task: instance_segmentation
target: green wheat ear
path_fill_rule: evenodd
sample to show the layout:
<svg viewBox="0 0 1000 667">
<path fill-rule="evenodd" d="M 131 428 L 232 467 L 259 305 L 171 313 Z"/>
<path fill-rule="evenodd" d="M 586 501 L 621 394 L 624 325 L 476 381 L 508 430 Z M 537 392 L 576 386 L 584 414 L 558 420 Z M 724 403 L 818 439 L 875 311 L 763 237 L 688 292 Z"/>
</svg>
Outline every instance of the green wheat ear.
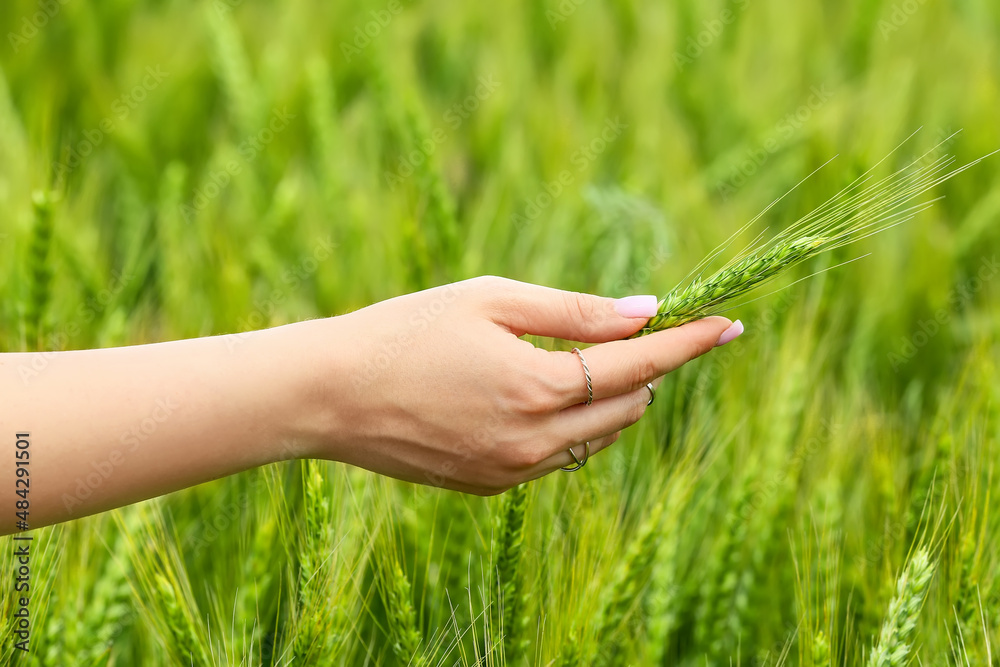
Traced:
<svg viewBox="0 0 1000 667">
<path fill-rule="evenodd" d="M 934 565 L 925 549 L 921 549 L 913 557 L 897 581 L 896 593 L 891 602 L 876 645 L 867 662 L 867 667 L 900 667 L 909 664 L 908 656 L 911 650 L 918 619 L 930 580 L 934 571 Z"/>
<path fill-rule="evenodd" d="M 627 665 L 627 652 L 630 644 L 634 643 L 640 634 L 637 629 L 646 625 L 645 613 L 648 609 L 648 591 L 656 560 L 658 543 L 662 536 L 662 529 L 665 499 L 661 497 L 651 508 L 643 520 L 629 546 L 611 587 L 607 592 L 604 605 L 598 613 L 599 629 L 598 633 L 602 646 L 599 664 L 608 665 Z"/>
<path fill-rule="evenodd" d="M 493 597 L 493 629 L 502 633 L 503 654 L 506 660 L 511 661 L 527 647 L 527 642 L 522 641 L 527 625 L 527 618 L 524 614 L 523 578 L 521 568 L 525 522 L 529 501 L 528 484 L 521 484 L 511 489 L 502 497 L 500 514 L 497 523 L 497 531 L 494 538 L 495 580 L 489 583 Z"/>
<path fill-rule="evenodd" d="M 195 628 L 189 612 L 188 601 L 178 596 L 177 588 L 168 577 L 158 573 L 154 573 L 155 589 L 162 605 L 166 623 L 177 654 L 193 665 L 207 665 L 211 663 L 205 651 L 204 645 Z"/>
<path fill-rule="evenodd" d="M 410 580 L 393 554 L 380 564 L 380 573 L 385 605 L 388 618 L 392 650 L 396 657 L 403 664 L 418 666 L 426 664 L 419 652 L 424 639 L 417 625 L 416 613 L 413 607 Z"/>
<path fill-rule="evenodd" d="M 831 659 L 829 641 L 822 630 L 813 638 L 812 653 L 812 661 L 813 667 L 830 667 L 831 663 Z"/>
<path fill-rule="evenodd" d="M 45 312 L 50 299 L 52 271 L 49 260 L 53 229 L 52 214 L 53 209 L 51 196 L 46 191 L 35 191 L 32 196 L 32 201 L 35 219 L 30 244 L 28 260 L 29 284 L 29 292 L 25 318 L 27 342 L 30 350 L 43 350 L 42 339 L 44 335 L 43 329 Z"/>
<path fill-rule="evenodd" d="M 299 547 L 299 569 L 297 591 L 299 617 L 291 652 L 297 660 L 310 660 L 327 659 L 335 629 L 330 627 L 333 617 L 321 599 L 330 581 L 329 569 L 326 565 L 333 547 L 330 492 L 326 485 L 320 462 L 311 459 L 302 463 L 303 480 L 304 528 Z"/>
<path fill-rule="evenodd" d="M 875 166 L 806 216 L 798 220 L 768 242 L 759 243 L 759 235 L 733 259 L 712 274 L 705 276 L 704 271 L 710 263 L 787 194 L 777 199 L 714 251 L 694 269 L 692 273 L 659 302 L 658 311 L 633 338 L 684 324 L 723 311 L 724 305 L 773 280 L 791 268 L 821 254 L 866 238 L 910 219 L 930 206 L 932 202 L 913 202 L 935 186 L 985 159 L 988 155 L 952 170 L 955 157 L 944 155 L 933 157 L 936 147 L 892 174 L 879 180 L 873 180 Z"/>
<path fill-rule="evenodd" d="M 242 137 L 254 136 L 261 130 L 263 115 L 260 93 L 253 76 L 249 58 L 239 28 L 228 14 L 206 7 L 206 21 L 209 33 L 213 67 L 224 91 L 229 114 Z"/>
<path fill-rule="evenodd" d="M 191 589 L 191 577 L 177 546 L 180 541 L 169 527 L 158 504 L 154 503 L 129 513 L 122 513 L 116 516 L 122 534 L 127 543 L 135 599 L 139 615 L 148 622 L 156 638 L 170 659 L 179 664 L 201 667 L 216 664 L 210 657 L 213 646 Z"/>
</svg>

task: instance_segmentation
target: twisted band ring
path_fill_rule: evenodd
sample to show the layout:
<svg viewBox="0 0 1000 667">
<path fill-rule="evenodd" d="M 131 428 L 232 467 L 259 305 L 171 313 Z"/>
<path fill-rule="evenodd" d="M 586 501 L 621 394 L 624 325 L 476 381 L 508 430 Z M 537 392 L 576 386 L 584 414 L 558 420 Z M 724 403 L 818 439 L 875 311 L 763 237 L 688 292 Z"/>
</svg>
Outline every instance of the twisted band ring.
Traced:
<svg viewBox="0 0 1000 667">
<path fill-rule="evenodd" d="M 593 392 L 591 374 L 587 363 L 580 349 L 575 347 L 571 351 L 576 353 L 580 360 L 585 374 L 588 397 L 586 403 L 589 407 L 593 402 Z"/>
</svg>

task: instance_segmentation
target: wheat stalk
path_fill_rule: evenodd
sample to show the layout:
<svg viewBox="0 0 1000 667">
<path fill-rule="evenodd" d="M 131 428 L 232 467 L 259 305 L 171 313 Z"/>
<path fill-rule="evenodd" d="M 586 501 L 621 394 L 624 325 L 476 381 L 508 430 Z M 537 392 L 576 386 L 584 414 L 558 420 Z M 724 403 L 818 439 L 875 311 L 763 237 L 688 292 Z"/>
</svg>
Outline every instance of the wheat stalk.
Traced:
<svg viewBox="0 0 1000 667">
<path fill-rule="evenodd" d="M 939 145 L 890 175 L 874 181 L 874 169 L 889 157 L 884 158 L 841 191 L 767 242 L 761 242 L 762 235 L 758 235 L 733 259 L 707 277 L 703 274 L 710 263 L 732 244 L 737 238 L 789 193 L 778 198 L 707 257 L 672 291 L 659 302 L 658 311 L 633 338 L 673 327 L 721 312 L 723 305 L 771 281 L 791 268 L 817 256 L 876 234 L 908 220 L 931 205 L 934 200 L 913 204 L 914 200 L 942 182 L 980 162 L 993 153 L 954 169 L 955 157 L 946 155 L 931 158 Z"/>
<path fill-rule="evenodd" d="M 416 613 L 413 607 L 411 597 L 411 585 L 399 562 L 393 554 L 388 554 L 380 566 L 380 572 L 392 651 L 402 664 L 417 666 L 424 665 L 425 661 L 419 652 L 423 638 L 417 624 Z"/>
<path fill-rule="evenodd" d="M 513 661 L 514 656 L 526 647 L 520 640 L 528 620 L 523 614 L 521 559 L 524 541 L 524 529 L 529 497 L 527 484 L 522 484 L 513 488 L 504 495 L 500 514 L 498 518 L 495 548 L 495 586 L 491 586 L 495 596 L 493 614 L 495 619 L 493 627 L 502 631 L 503 654 L 506 660 Z"/>
<path fill-rule="evenodd" d="M 970 528 L 963 533 L 960 541 L 959 552 L 959 559 L 960 563 L 958 579 L 958 592 L 954 605 L 954 615 L 958 632 L 961 637 L 969 639 L 973 636 L 976 629 L 977 614 L 978 610 L 975 598 L 978 591 L 978 586 L 976 572 L 976 557 L 978 549 L 978 541 L 974 530 Z"/>
<path fill-rule="evenodd" d="M 292 653 L 296 660 L 307 661 L 328 660 L 334 644 L 339 638 L 338 633 L 340 611 L 337 605 L 331 605 L 328 593 L 332 575 L 331 553 L 336 548 L 333 542 L 332 500 L 319 460 L 306 460 L 302 467 L 303 478 L 304 528 L 299 547 L 299 566 L 297 598 L 299 616 L 292 646 Z"/>
<path fill-rule="evenodd" d="M 831 667 L 831 662 L 830 648 L 829 641 L 824 632 L 820 631 L 813 639 L 812 652 L 812 663 L 813 667 Z"/>
<path fill-rule="evenodd" d="M 913 557 L 897 581 L 896 594 L 892 599 L 876 645 L 867 662 L 867 667 L 901 667 L 909 663 L 908 658 L 918 619 L 929 582 L 934 572 L 934 565 L 925 549 L 921 549 Z"/>
<path fill-rule="evenodd" d="M 45 313 L 51 296 L 52 271 L 49 258 L 53 232 L 53 209 L 51 195 L 45 191 L 35 191 L 32 196 L 35 223 L 32 232 L 29 251 L 29 293 L 26 312 L 26 338 L 30 350 L 44 350 L 43 342 Z"/>
<path fill-rule="evenodd" d="M 162 607 L 163 618 L 172 638 L 172 648 L 185 664 L 198 665 L 207 665 L 212 664 L 206 652 L 202 641 L 191 617 L 189 600 L 185 599 L 182 593 L 179 597 L 178 586 L 162 573 L 154 573 L 155 589 Z"/>
<path fill-rule="evenodd" d="M 664 516 L 668 503 L 674 497 L 667 493 L 656 499 L 639 525 L 615 576 L 603 597 L 605 601 L 596 618 L 600 650 L 596 664 L 611 666 L 629 664 L 631 657 L 628 650 L 648 631 L 652 602 L 650 592 L 658 557 L 663 554 L 661 543 L 664 539 Z M 661 616 L 665 610 L 661 607 L 656 610 Z"/>
<path fill-rule="evenodd" d="M 206 10 L 206 21 L 209 33 L 213 67 L 222 86 L 230 115 L 243 138 L 254 136 L 261 130 L 262 109 L 260 93 L 253 75 L 249 57 L 240 31 L 233 19 L 227 14 L 213 10 Z"/>
<path fill-rule="evenodd" d="M 665 663 L 670 635 L 678 621 L 679 575 L 679 552 L 681 520 L 690 492 L 687 479 L 679 478 L 672 483 L 673 488 L 669 493 L 663 513 L 663 522 L 650 574 L 646 618 L 647 654 L 651 663 L 661 665 Z"/>
<path fill-rule="evenodd" d="M 90 599 L 81 619 L 85 637 L 84 641 L 88 646 L 79 651 L 81 664 L 97 664 L 108 658 L 114 642 L 127 624 L 132 622 L 133 609 L 130 598 L 132 591 L 127 578 L 131 568 L 127 552 L 127 540 L 121 535 L 120 531 L 116 531 L 110 558 L 105 562 L 101 573 L 94 583 L 90 591 Z"/>
<path fill-rule="evenodd" d="M 190 586 L 190 575 L 177 547 L 181 540 L 169 528 L 158 504 L 154 503 L 149 506 L 140 506 L 135 512 L 116 515 L 122 536 L 126 541 L 131 568 L 130 577 L 134 580 L 133 593 L 140 619 L 146 620 L 162 646 L 174 663 L 199 667 L 216 664 L 212 658 L 213 650 Z"/>
<path fill-rule="evenodd" d="M 740 617 L 729 613 L 734 605 L 744 561 L 744 545 L 749 542 L 748 537 L 750 518 L 740 516 L 741 508 L 745 507 L 753 495 L 746 481 L 733 497 L 734 501 L 733 508 L 726 518 L 726 526 L 715 549 L 715 554 L 706 571 L 706 576 L 701 587 L 701 600 L 696 616 L 695 635 L 699 645 L 706 646 L 710 657 L 721 658 L 738 629 L 730 626 L 730 622 Z"/>
<path fill-rule="evenodd" d="M 259 635 L 269 629 L 256 622 L 259 615 L 264 615 L 259 606 L 263 600 L 267 600 L 274 584 L 281 550 L 278 536 L 277 519 L 272 515 L 254 512 L 252 508 L 254 525 L 251 535 L 247 555 L 244 560 L 242 571 L 242 582 L 237 592 L 238 619 L 251 624 L 249 645 L 259 641 Z"/>
<path fill-rule="evenodd" d="M 384 119 L 384 130 L 391 143 L 396 143 L 403 153 L 384 170 L 383 177 L 392 190 L 412 177 L 414 185 L 404 188 L 412 191 L 416 198 L 413 202 L 414 213 L 403 220 L 402 239 L 409 257 L 411 277 L 415 284 L 424 285 L 433 279 L 433 272 L 461 257 L 460 233 L 454 197 L 449 190 L 440 163 L 438 151 L 429 149 L 437 143 L 433 137 L 440 128 L 432 128 L 418 97 L 411 93 L 400 93 L 383 54 L 375 51 L 372 55 L 370 78 L 376 102 Z"/>
<path fill-rule="evenodd" d="M 426 153 L 425 158 L 416 162 L 415 167 L 417 182 L 421 196 L 422 226 L 427 230 L 433 230 L 437 246 L 435 249 L 441 259 L 453 259 L 461 256 L 458 225 L 453 197 L 447 186 L 435 150 Z M 415 99 L 404 107 L 405 129 L 412 146 L 421 148 L 435 143 L 432 138 L 433 131 L 429 126 L 425 115 Z"/>
</svg>

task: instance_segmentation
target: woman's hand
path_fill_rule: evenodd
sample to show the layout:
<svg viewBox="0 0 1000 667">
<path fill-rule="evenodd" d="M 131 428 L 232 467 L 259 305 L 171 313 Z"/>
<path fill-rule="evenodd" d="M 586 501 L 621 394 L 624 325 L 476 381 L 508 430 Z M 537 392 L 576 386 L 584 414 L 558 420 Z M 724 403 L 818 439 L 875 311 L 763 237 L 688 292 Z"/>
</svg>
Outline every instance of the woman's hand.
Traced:
<svg viewBox="0 0 1000 667">
<path fill-rule="evenodd" d="M 631 297 L 620 301 L 559 291 L 497 278 L 479 278 L 385 301 L 351 314 L 238 334 L 108 349 L 0 354 L 0 430 L 23 437 L 31 468 L 31 528 L 111 509 L 286 458 L 327 457 L 403 479 L 481 494 L 495 493 L 574 462 L 567 449 L 590 440 L 592 453 L 612 443 L 620 430 L 642 417 L 648 396 L 644 385 L 743 330 L 723 318 L 712 318 L 634 340 L 619 340 L 637 331 L 656 308 L 654 297 Z M 541 351 L 518 337 L 527 333 L 598 343 L 585 352 L 593 380 L 594 403 L 587 407 L 584 369 L 575 353 Z M 0 460 L 0 476 L 14 480 L 14 456 Z M 17 530 L 12 515 L 0 533 Z M 18 500 L 9 484 L 9 507 Z"/>
<path fill-rule="evenodd" d="M 583 443 L 590 441 L 591 456 L 615 441 L 622 430 L 642 418 L 650 395 L 645 385 L 742 332 L 742 325 L 717 316 L 636 339 L 622 340 L 640 329 L 656 309 L 656 297 L 631 297 L 619 300 L 557 290 L 495 277 L 482 277 L 384 301 L 341 317 L 293 325 L 309 335 L 302 343 L 322 360 L 313 367 L 314 397 L 321 419 L 305 455 L 342 461 L 405 480 L 479 494 L 493 494 L 574 463 L 569 447 L 583 456 Z M 581 359 L 575 353 L 546 351 L 518 338 L 525 333 L 598 344 L 583 350 L 592 376 L 593 404 L 586 406 L 587 388 Z"/>
</svg>

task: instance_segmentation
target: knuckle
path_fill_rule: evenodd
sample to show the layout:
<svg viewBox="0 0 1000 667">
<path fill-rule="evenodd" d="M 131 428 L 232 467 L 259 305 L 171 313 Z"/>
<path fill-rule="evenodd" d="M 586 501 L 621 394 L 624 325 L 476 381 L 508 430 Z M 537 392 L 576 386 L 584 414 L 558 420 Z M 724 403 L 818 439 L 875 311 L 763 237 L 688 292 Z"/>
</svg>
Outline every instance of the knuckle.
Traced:
<svg viewBox="0 0 1000 667">
<path fill-rule="evenodd" d="M 519 471 L 528 469 L 540 463 L 544 458 L 543 452 L 537 447 L 530 444 L 524 444 L 517 446 L 508 448 L 505 456 L 507 467 L 515 471 Z"/>
<path fill-rule="evenodd" d="M 481 293 L 485 303 L 500 312 L 504 312 L 517 306 L 517 301 L 509 279 L 491 275 L 487 275 L 469 279 L 469 284 Z"/>
<path fill-rule="evenodd" d="M 627 377 L 631 388 L 637 388 L 643 386 L 658 375 L 658 369 L 654 360 L 648 357 L 636 357 L 631 364 Z"/>
<path fill-rule="evenodd" d="M 597 315 L 593 300 L 583 293 L 573 292 L 569 300 L 569 305 L 572 310 L 572 314 L 584 321 L 590 321 Z"/>
<path fill-rule="evenodd" d="M 567 302 L 568 315 L 573 320 L 583 325 L 585 332 L 590 330 L 603 318 L 603 314 L 599 309 L 597 300 L 586 294 L 575 292 L 568 297 Z"/>
<path fill-rule="evenodd" d="M 555 400 L 543 387 L 529 386 L 530 382 L 525 382 L 525 385 L 511 388 L 509 392 L 505 392 L 506 396 L 501 402 L 501 410 L 514 421 L 520 422 L 543 415 L 554 410 Z"/>
<path fill-rule="evenodd" d="M 493 275 L 482 275 L 469 280 L 470 283 L 482 289 L 490 291 L 495 290 L 506 290 L 508 280 L 499 276 Z"/>
<path fill-rule="evenodd" d="M 623 416 L 624 421 L 622 428 L 630 426 L 640 420 L 645 413 L 646 415 L 646 401 L 637 400 L 630 402 Z"/>
<path fill-rule="evenodd" d="M 532 415 L 542 415 L 547 414 L 555 409 L 556 405 L 555 397 L 546 392 L 542 392 L 534 391 L 525 401 L 524 408 L 526 413 Z"/>
<path fill-rule="evenodd" d="M 626 416 L 626 421 L 627 425 L 631 425 L 639 421 L 644 414 L 647 406 L 645 401 L 637 401 L 629 406 Z"/>
<path fill-rule="evenodd" d="M 560 406 L 560 393 L 550 380 L 542 378 L 536 378 L 530 383 L 531 387 L 526 393 L 527 394 L 523 400 L 524 404 L 524 408 L 527 413 L 533 415 L 544 415 L 555 411 Z"/>
<path fill-rule="evenodd" d="M 549 359 L 540 357 L 526 359 L 510 359 L 506 362 L 501 362 L 501 368 L 504 375 L 510 379 L 502 393 L 504 395 L 503 406 L 506 412 L 513 416 L 525 416 L 536 417 L 552 413 L 561 408 L 566 390 L 554 373 L 544 372 L 551 366 L 543 362 Z M 536 352 L 541 355 L 547 355 L 552 353 L 536 348 Z"/>
</svg>

